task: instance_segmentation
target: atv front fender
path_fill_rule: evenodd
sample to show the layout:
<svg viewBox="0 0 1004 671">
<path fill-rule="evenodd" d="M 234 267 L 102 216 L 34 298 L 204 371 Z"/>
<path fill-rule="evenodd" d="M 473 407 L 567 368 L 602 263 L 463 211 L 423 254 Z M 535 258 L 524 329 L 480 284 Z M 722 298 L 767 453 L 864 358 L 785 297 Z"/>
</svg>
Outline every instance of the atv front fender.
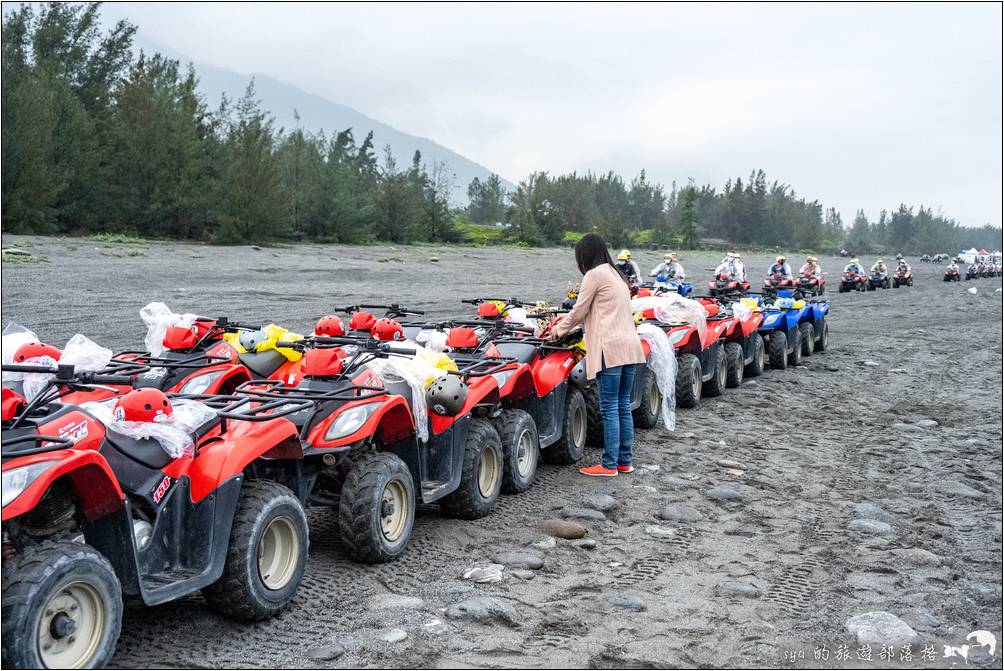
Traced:
<svg viewBox="0 0 1004 671">
<path fill-rule="evenodd" d="M 99 519 L 122 508 L 124 497 L 121 489 L 105 458 L 95 450 L 68 449 L 49 452 L 13 459 L 4 464 L 3 472 L 37 463 L 52 462 L 51 466 L 32 481 L 24 491 L 2 510 L 2 518 L 4 522 L 31 511 L 55 482 L 61 478 L 67 478 L 79 502 L 80 510 L 86 519 L 91 521 Z"/>
</svg>

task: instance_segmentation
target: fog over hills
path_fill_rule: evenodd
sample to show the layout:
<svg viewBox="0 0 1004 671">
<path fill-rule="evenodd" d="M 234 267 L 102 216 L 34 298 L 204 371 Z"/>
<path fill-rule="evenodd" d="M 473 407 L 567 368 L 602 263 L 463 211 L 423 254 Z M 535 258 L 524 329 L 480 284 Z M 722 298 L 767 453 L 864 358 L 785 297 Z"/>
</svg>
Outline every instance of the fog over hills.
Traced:
<svg viewBox="0 0 1004 671">
<path fill-rule="evenodd" d="M 301 127 L 306 131 L 315 132 L 322 130 L 329 136 L 350 127 L 357 142 L 361 143 L 369 131 L 373 130 L 375 150 L 382 163 L 384 146 L 389 144 L 399 167 L 409 164 L 415 151 L 420 151 L 424 163 L 430 168 L 436 162 L 446 162 L 453 174 L 453 204 L 464 205 L 467 201 L 467 187 L 473 178 L 487 179 L 492 170 L 430 139 L 411 135 L 372 118 L 354 109 L 260 73 L 239 73 L 232 70 L 196 61 L 166 46 L 155 43 L 137 34 L 136 47 L 148 53 L 158 52 L 181 62 L 183 66 L 192 62 L 199 80 L 199 87 L 210 109 L 216 109 L 224 92 L 232 101 L 240 97 L 253 76 L 256 91 L 264 109 L 272 113 L 278 126 L 288 130 L 296 126 L 295 114 L 299 114 Z M 503 184 L 511 190 L 512 184 L 503 177 Z"/>
</svg>

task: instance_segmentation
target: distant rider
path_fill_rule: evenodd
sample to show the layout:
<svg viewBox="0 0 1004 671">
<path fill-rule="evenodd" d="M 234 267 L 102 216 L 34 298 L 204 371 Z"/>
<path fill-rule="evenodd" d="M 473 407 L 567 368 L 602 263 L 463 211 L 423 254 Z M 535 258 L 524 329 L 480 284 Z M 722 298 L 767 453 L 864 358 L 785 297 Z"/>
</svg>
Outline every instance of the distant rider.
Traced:
<svg viewBox="0 0 1004 671">
<path fill-rule="evenodd" d="M 897 272 L 911 273 L 911 268 L 905 260 L 901 258 L 898 263 Z"/>
<path fill-rule="evenodd" d="M 771 277 L 776 274 L 780 274 L 784 280 L 792 279 L 792 274 L 790 266 L 786 261 L 785 255 L 777 256 L 774 264 L 768 269 L 768 276 Z"/>
<path fill-rule="evenodd" d="M 664 254 L 664 261 L 651 271 L 649 277 L 657 277 L 662 275 L 666 281 L 673 280 L 679 282 L 685 280 L 685 271 L 679 262 L 677 253 Z"/>
<path fill-rule="evenodd" d="M 959 268 L 957 264 L 953 261 L 946 267 L 946 272 L 958 272 Z"/>
<path fill-rule="evenodd" d="M 883 278 L 888 277 L 889 272 L 887 267 L 884 263 L 883 259 L 877 259 L 876 263 L 872 266 L 871 271 L 873 275 L 877 274 Z"/>
<path fill-rule="evenodd" d="M 860 263 L 858 258 L 855 257 L 851 259 L 850 263 L 846 265 L 843 272 L 848 273 L 855 273 L 861 275 L 865 273 L 863 266 Z M 876 265 L 882 264 L 881 258 Z M 881 266 L 884 268 L 884 265 Z"/>
<path fill-rule="evenodd" d="M 618 260 L 617 267 L 628 279 L 632 286 L 637 286 L 640 282 L 641 273 L 638 264 L 631 260 L 631 254 L 629 250 L 624 249 L 618 255 Z"/>
<path fill-rule="evenodd" d="M 731 280 L 744 279 L 745 275 L 745 268 L 734 252 L 729 252 L 716 269 L 715 272 L 716 277 L 720 276 L 724 274 Z"/>
<path fill-rule="evenodd" d="M 818 259 L 813 256 L 806 256 L 806 262 L 800 269 L 800 275 L 815 278 L 821 278 L 821 269 L 818 263 Z"/>
</svg>

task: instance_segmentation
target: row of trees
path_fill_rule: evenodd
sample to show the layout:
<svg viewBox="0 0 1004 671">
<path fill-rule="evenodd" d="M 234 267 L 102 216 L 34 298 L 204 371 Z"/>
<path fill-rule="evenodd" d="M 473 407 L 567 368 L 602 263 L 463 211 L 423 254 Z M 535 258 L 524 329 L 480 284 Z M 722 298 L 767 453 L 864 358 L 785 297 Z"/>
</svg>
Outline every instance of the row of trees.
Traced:
<svg viewBox="0 0 1004 671">
<path fill-rule="evenodd" d="M 996 246 L 1001 229 L 970 229 L 922 207 L 915 213 L 905 206 L 871 224 L 860 211 L 848 231 L 836 210 L 798 196 L 789 185 L 768 180 L 762 169 L 728 182 L 722 191 L 708 185 L 665 186 L 649 181 L 644 170 L 629 182 L 613 172 L 557 175 L 535 171 L 509 192 L 498 175 L 473 180 L 467 190 L 469 206 L 455 209 L 450 202 L 453 177 L 445 164 L 425 165 L 416 151 L 407 167 L 400 167 L 387 147 L 380 158 L 371 133 L 358 142 L 351 129 L 331 134 L 278 128 L 256 98 L 252 83 L 239 101 L 224 99 L 214 109 L 198 94 L 196 72 L 160 55 L 133 54 L 134 26 L 123 21 L 102 34 L 97 5 L 25 4 L 4 16 L 2 39 L 2 213 L 5 231 L 35 233 L 124 231 L 150 237 L 201 239 L 226 242 L 302 239 L 342 242 L 393 241 L 459 241 L 472 232 L 471 221 L 493 231 L 492 240 L 531 244 L 557 244 L 596 230 L 616 245 L 649 242 L 695 248 L 703 239 L 716 238 L 742 245 L 781 246 L 820 250 L 846 246 L 866 251 L 892 247 L 906 251 L 952 250 L 964 246 Z"/>
</svg>

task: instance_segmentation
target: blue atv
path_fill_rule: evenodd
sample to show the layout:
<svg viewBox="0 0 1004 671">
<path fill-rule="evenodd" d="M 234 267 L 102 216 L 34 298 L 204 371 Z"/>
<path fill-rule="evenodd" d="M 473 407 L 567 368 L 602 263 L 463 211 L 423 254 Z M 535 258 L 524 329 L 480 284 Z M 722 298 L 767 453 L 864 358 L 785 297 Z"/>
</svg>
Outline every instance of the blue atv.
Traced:
<svg viewBox="0 0 1004 671">
<path fill-rule="evenodd" d="M 799 308 L 794 307 L 795 300 L 789 296 L 780 295 L 773 305 L 763 309 L 764 318 L 758 330 L 767 345 L 767 353 L 770 366 L 775 369 L 785 369 L 789 365 L 796 366 L 800 364 L 805 348 L 806 330 L 800 326 L 806 316 L 812 309 L 809 304 Z"/>
<path fill-rule="evenodd" d="M 688 297 L 694 289 L 690 283 L 674 279 L 668 279 L 665 275 L 661 274 L 656 277 L 656 282 L 655 287 L 667 292 L 676 292 L 684 297 Z"/>
<path fill-rule="evenodd" d="M 829 310 L 829 304 L 821 299 L 806 302 L 806 308 L 799 323 L 799 327 L 802 331 L 802 356 L 811 356 L 813 352 L 824 352 L 828 345 L 828 327 L 825 318 Z"/>
</svg>

